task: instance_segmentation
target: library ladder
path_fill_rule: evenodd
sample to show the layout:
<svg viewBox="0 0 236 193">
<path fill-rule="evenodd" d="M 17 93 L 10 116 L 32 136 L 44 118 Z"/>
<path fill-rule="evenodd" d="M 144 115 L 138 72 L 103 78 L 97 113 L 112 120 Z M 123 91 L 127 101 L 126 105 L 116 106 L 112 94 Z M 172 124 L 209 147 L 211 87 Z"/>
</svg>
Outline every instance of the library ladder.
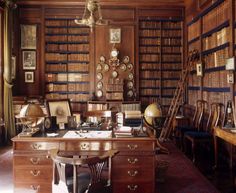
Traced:
<svg viewBox="0 0 236 193">
<path fill-rule="evenodd" d="M 172 125 L 173 121 L 176 116 L 181 103 L 185 88 L 185 86 L 187 81 L 188 75 L 192 65 L 198 60 L 199 60 L 199 54 L 197 50 L 191 51 L 188 57 L 186 69 L 183 69 L 182 72 L 181 76 L 176 89 L 170 105 L 169 108 L 166 119 L 165 120 L 159 138 L 160 141 L 163 141 L 169 138 L 170 135 L 172 130 Z"/>
</svg>

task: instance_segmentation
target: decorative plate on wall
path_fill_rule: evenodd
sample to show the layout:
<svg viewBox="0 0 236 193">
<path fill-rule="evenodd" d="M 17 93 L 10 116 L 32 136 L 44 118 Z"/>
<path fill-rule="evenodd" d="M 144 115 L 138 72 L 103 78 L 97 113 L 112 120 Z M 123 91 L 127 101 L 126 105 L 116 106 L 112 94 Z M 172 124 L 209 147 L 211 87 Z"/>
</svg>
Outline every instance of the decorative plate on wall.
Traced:
<svg viewBox="0 0 236 193">
<path fill-rule="evenodd" d="M 127 84 L 127 87 L 130 89 L 132 89 L 134 85 L 133 82 L 129 81 Z"/>
<path fill-rule="evenodd" d="M 101 64 L 97 64 L 97 68 L 96 69 L 97 71 L 101 71 L 102 69 L 102 65 Z"/>
<path fill-rule="evenodd" d="M 129 63 L 127 66 L 128 70 L 132 70 L 133 68 L 133 64 Z"/>
<path fill-rule="evenodd" d="M 127 94 L 128 97 L 133 97 L 134 94 L 132 90 L 129 90 Z"/>
<path fill-rule="evenodd" d="M 134 78 L 132 73 L 129 73 L 128 78 L 129 80 L 133 80 L 133 78 Z"/>
<path fill-rule="evenodd" d="M 97 73 L 97 78 L 98 80 L 102 80 L 103 76 L 102 73 Z"/>
<path fill-rule="evenodd" d="M 103 63 L 105 62 L 105 57 L 104 56 L 100 56 L 100 62 Z"/>
<path fill-rule="evenodd" d="M 97 84 L 97 88 L 100 89 L 102 89 L 103 85 L 103 84 L 100 80 Z"/>
<path fill-rule="evenodd" d="M 99 98 L 103 96 L 103 92 L 101 90 L 97 90 L 97 94 L 96 92 L 97 96 L 98 98 L 99 96 Z"/>
<path fill-rule="evenodd" d="M 105 72 L 109 71 L 109 67 L 110 68 L 108 64 L 104 64 L 104 70 Z"/>
<path fill-rule="evenodd" d="M 125 56 L 123 60 L 124 63 L 127 64 L 128 64 L 129 60 L 129 56 Z"/>
<path fill-rule="evenodd" d="M 117 71 L 113 71 L 112 73 L 112 77 L 115 78 L 118 76 L 118 72 Z"/>
<path fill-rule="evenodd" d="M 121 64 L 120 68 L 122 71 L 126 71 L 127 68 L 125 63 L 124 63 L 122 64 Z"/>
</svg>

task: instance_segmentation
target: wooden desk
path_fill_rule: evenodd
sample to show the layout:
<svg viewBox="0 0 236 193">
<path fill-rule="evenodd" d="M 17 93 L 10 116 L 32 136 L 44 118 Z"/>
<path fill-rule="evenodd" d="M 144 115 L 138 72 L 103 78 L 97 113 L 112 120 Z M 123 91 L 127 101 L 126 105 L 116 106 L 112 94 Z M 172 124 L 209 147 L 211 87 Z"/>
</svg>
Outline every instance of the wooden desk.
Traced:
<svg viewBox="0 0 236 193">
<path fill-rule="evenodd" d="M 219 166 L 218 165 L 218 147 L 217 138 L 219 138 L 235 146 L 236 144 L 236 133 L 231 132 L 229 129 L 222 129 L 218 127 L 215 127 L 214 130 L 214 144 L 215 160 L 215 167 Z M 230 159 L 230 167 L 232 168 L 233 163 L 232 160 L 232 148 L 231 146 Z"/>
<path fill-rule="evenodd" d="M 113 193 L 155 193 L 155 145 L 156 141 L 154 137 L 118 138 L 94 139 L 78 139 L 62 138 L 66 131 L 60 131 L 58 137 L 49 138 L 44 136 L 30 137 L 15 137 L 12 139 L 13 143 L 13 161 L 14 183 L 14 193 L 29 193 L 33 192 L 42 193 L 51 193 L 52 173 L 52 162 L 50 158 L 47 158 L 47 150 L 54 148 L 57 148 L 61 150 L 77 150 L 89 155 L 94 155 L 110 149 L 116 149 L 120 151 L 112 160 L 112 181 Z"/>
</svg>

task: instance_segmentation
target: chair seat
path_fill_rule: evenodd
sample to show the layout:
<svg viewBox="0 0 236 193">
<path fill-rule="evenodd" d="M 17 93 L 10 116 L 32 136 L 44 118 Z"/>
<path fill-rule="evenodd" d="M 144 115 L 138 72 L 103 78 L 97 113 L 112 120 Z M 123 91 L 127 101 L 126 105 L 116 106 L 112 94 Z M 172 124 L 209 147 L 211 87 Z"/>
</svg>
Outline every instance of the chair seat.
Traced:
<svg viewBox="0 0 236 193">
<path fill-rule="evenodd" d="M 78 182 L 79 184 L 78 189 L 78 193 L 84 193 L 87 189 L 90 183 L 90 178 L 91 180 L 90 174 L 86 172 L 82 172 L 84 173 L 79 173 L 78 178 Z M 69 192 L 73 192 L 73 176 L 67 178 L 67 183 L 66 181 L 68 188 Z"/>
<path fill-rule="evenodd" d="M 189 126 L 185 125 L 187 126 L 182 126 L 176 127 L 176 130 L 182 133 L 184 133 L 188 131 L 195 131 L 196 129 L 196 128 L 192 126 Z"/>
<path fill-rule="evenodd" d="M 205 138 L 210 138 L 212 135 L 209 133 L 205 132 L 201 132 L 187 131 L 186 133 L 185 131 L 185 136 L 188 136 L 196 139 L 200 138 L 198 139 L 202 138 L 200 139 Z"/>
</svg>

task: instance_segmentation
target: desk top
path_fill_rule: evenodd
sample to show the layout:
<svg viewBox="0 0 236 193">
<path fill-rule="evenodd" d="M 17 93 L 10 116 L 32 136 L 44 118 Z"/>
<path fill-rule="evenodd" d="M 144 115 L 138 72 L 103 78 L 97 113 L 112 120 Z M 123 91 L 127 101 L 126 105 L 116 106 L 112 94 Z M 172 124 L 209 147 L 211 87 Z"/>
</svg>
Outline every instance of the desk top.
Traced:
<svg viewBox="0 0 236 193">
<path fill-rule="evenodd" d="M 122 137 L 116 138 L 112 132 L 110 137 L 104 137 L 104 138 L 100 136 L 98 138 L 94 137 L 88 138 L 90 137 L 81 137 L 80 135 L 84 133 L 79 134 L 78 131 L 79 130 L 58 130 L 55 136 L 51 136 L 49 135 L 45 132 L 39 132 L 33 135 L 32 137 L 16 136 L 13 138 L 12 139 L 13 143 L 15 141 L 37 141 L 41 140 L 46 141 L 59 141 L 72 140 L 91 141 L 95 141 L 93 140 L 100 141 L 117 141 L 115 140 L 133 141 L 133 140 L 137 141 L 142 140 L 140 141 L 147 140 L 156 140 L 155 136 L 153 134 L 149 133 L 148 133 L 146 137 L 141 136 L 127 137 Z M 78 137 L 72 136 L 73 137 L 68 137 L 68 134 L 73 132 L 76 134 L 78 134 Z"/>
<path fill-rule="evenodd" d="M 236 132 L 233 131 L 236 131 L 235 127 L 233 130 L 233 128 L 231 129 L 227 128 L 223 129 L 219 127 L 215 127 L 214 130 L 214 135 L 222 139 L 223 139 L 228 142 L 234 145 L 236 145 Z"/>
</svg>

